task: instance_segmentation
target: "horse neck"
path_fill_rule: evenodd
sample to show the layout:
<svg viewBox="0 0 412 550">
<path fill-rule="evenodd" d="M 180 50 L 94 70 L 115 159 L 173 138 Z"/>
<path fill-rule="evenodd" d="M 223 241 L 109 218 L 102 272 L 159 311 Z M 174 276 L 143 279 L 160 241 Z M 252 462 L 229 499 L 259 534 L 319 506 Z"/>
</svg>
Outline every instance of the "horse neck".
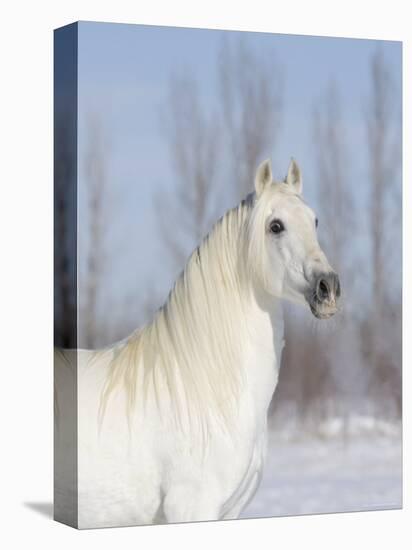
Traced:
<svg viewBox="0 0 412 550">
<path fill-rule="evenodd" d="M 249 352 L 245 366 L 249 390 L 252 395 L 255 406 L 255 413 L 266 416 L 272 396 L 277 384 L 282 352 L 284 345 L 284 330 L 283 307 L 280 299 L 271 297 L 258 289 L 254 289 L 248 310 L 249 344 Z"/>
</svg>

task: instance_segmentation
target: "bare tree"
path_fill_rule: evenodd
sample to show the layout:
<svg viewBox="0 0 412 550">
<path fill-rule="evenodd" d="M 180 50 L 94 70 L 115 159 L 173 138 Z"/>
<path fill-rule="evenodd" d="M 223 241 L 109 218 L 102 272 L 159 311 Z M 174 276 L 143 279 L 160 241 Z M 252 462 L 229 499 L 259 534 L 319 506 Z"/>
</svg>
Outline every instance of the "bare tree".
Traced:
<svg viewBox="0 0 412 550">
<path fill-rule="evenodd" d="M 291 416 L 307 424 L 315 422 L 329 414 L 329 402 L 334 400 L 336 396 L 336 390 L 335 381 L 331 373 L 329 358 L 325 351 L 324 342 L 296 312 L 287 308 L 285 312 L 285 332 L 287 336 L 283 354 L 278 387 L 270 408 L 270 414 L 274 422 L 276 416 L 282 419 L 282 410 L 288 410 L 289 421 Z"/>
<path fill-rule="evenodd" d="M 273 154 L 278 135 L 281 110 L 281 91 L 280 72 L 274 59 L 263 61 L 241 42 L 232 45 L 223 41 L 220 51 L 217 69 L 218 97 L 217 112 L 210 112 L 205 108 L 201 93 L 194 79 L 185 77 L 173 77 L 170 84 L 166 115 L 163 120 L 177 186 L 173 191 L 173 196 L 163 195 L 157 197 L 158 204 L 168 204 L 163 211 L 169 215 L 162 216 L 162 237 L 178 268 L 182 268 L 189 253 L 202 239 L 216 220 L 230 204 L 236 203 L 253 189 L 254 171 L 264 155 Z M 170 220 L 174 220 L 173 232 L 170 231 Z M 221 189 L 217 186 L 220 180 L 225 182 Z"/>
<path fill-rule="evenodd" d="M 314 113 L 314 141 L 317 164 L 317 175 L 316 180 L 318 211 L 321 225 L 326 229 L 321 232 L 323 245 L 332 264 L 338 271 L 345 294 L 346 306 L 350 308 L 355 289 L 354 284 L 356 277 L 353 260 L 353 247 L 348 247 L 348 229 L 354 235 L 356 231 L 356 218 L 352 193 L 352 187 L 348 184 L 349 172 L 346 152 L 345 133 L 342 118 L 340 97 L 336 83 L 331 81 L 325 95 L 318 103 Z M 356 331 L 349 330 L 351 326 L 343 310 L 340 315 L 338 327 L 332 333 L 318 335 L 318 339 L 324 340 L 319 348 L 322 354 L 328 358 L 329 375 L 340 398 L 340 413 L 347 421 L 349 412 L 353 406 L 353 393 L 359 398 L 365 389 L 364 378 L 359 367 L 357 337 Z M 356 322 L 352 318 L 351 323 Z"/>
<path fill-rule="evenodd" d="M 336 83 L 332 81 L 329 86 L 324 97 L 319 101 L 314 113 L 314 141 L 317 165 L 316 184 L 319 222 L 328 230 L 321 232 L 321 237 L 332 263 L 338 269 L 340 273 L 348 271 L 352 277 L 352 265 L 351 250 L 348 251 L 348 227 L 352 233 L 356 230 L 356 217 L 354 211 L 354 201 L 352 195 L 352 187 L 347 183 L 350 177 L 345 140 L 345 131 L 342 120 L 341 105 L 338 89 Z"/>
<path fill-rule="evenodd" d="M 388 245 L 393 242 L 394 235 L 399 238 L 400 228 L 400 196 L 399 192 L 400 146 L 399 107 L 394 100 L 394 83 L 390 68 L 384 58 L 381 50 L 377 49 L 371 60 L 370 74 L 371 78 L 371 94 L 367 116 L 367 135 L 369 151 L 369 164 L 371 188 L 370 193 L 371 208 L 370 213 L 371 243 L 372 263 L 373 267 L 372 282 L 375 307 L 377 314 L 381 314 L 385 308 L 385 292 L 387 288 L 388 278 L 388 255 L 390 251 Z M 391 220 L 385 226 L 385 231 L 381 231 L 383 220 Z"/>
<path fill-rule="evenodd" d="M 189 253 L 201 240 L 208 231 L 219 213 L 219 205 L 216 201 L 217 185 L 216 187 L 220 143 L 219 134 L 219 123 L 214 115 L 208 116 L 206 110 L 202 108 L 200 95 L 196 82 L 191 78 L 174 76 L 170 83 L 167 112 L 163 117 L 164 132 L 169 146 L 172 167 L 177 183 L 171 195 L 163 191 L 155 198 L 165 214 L 161 216 L 162 236 L 177 268 L 181 270 Z M 169 230 L 173 222 L 173 231 Z"/>
<path fill-rule="evenodd" d="M 108 182 L 106 161 L 107 153 L 103 132 L 100 121 L 94 116 L 89 116 L 88 141 L 84 157 L 84 168 L 87 204 L 87 211 L 86 218 L 83 222 L 86 230 L 87 250 L 85 270 L 85 279 L 83 299 L 81 304 L 83 313 L 82 345 L 91 348 L 95 347 L 105 339 L 105 327 L 100 318 L 98 313 L 102 300 L 102 295 L 104 288 L 105 243 L 107 223 L 106 224 Z"/>
<path fill-rule="evenodd" d="M 224 41 L 220 50 L 218 70 L 218 79 L 221 102 L 222 127 L 226 134 L 228 146 L 228 155 L 232 160 L 230 171 L 234 175 L 236 200 L 243 197 L 250 192 L 256 168 L 265 155 L 273 157 L 278 140 L 281 120 L 283 88 L 282 83 L 282 71 L 274 56 L 266 58 L 259 56 L 243 42 L 232 43 Z"/>
<path fill-rule="evenodd" d="M 77 347 L 77 286 L 76 282 L 77 252 L 76 222 L 77 218 L 76 168 L 77 164 L 76 139 L 76 132 L 71 111 L 60 110 L 56 109 L 55 116 L 54 177 L 54 302 L 55 312 L 54 335 L 55 345 L 64 348 Z"/>
<path fill-rule="evenodd" d="M 371 59 L 370 71 L 371 93 L 366 116 L 370 179 L 370 217 L 372 302 L 371 319 L 365 333 L 369 333 L 369 357 L 374 369 L 375 390 L 380 393 L 389 387 L 392 394 L 396 396 L 398 412 L 401 408 L 401 341 L 401 223 L 400 168 L 401 163 L 400 138 L 400 107 L 397 103 L 393 75 L 381 49 L 377 49 Z"/>
</svg>

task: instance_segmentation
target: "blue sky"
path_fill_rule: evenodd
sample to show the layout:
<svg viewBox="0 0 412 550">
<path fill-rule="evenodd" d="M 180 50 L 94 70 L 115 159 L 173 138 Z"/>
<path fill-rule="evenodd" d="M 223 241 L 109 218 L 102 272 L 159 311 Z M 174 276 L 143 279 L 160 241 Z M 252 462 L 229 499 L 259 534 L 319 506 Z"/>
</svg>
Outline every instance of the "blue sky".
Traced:
<svg viewBox="0 0 412 550">
<path fill-rule="evenodd" d="M 82 157 L 88 136 L 87 122 L 90 114 L 99 117 L 108 142 L 107 161 L 110 185 L 113 189 L 113 227 L 111 233 L 112 245 L 119 250 L 117 260 L 109 263 L 108 270 L 117 287 L 132 293 L 134 288 L 145 289 L 148 282 L 159 269 L 158 259 L 161 252 L 155 225 L 156 216 L 152 207 L 153 190 L 158 186 L 172 187 L 175 183 L 168 154 L 167 144 L 162 135 L 159 111 L 166 106 L 168 85 L 172 74 L 186 72 L 198 81 L 206 108 L 213 106 L 217 96 L 216 69 L 218 54 L 225 31 L 82 22 L 79 26 L 79 109 L 80 213 L 82 213 Z M 258 55 L 274 55 L 278 66 L 282 66 L 282 80 L 284 92 L 284 108 L 280 142 L 272 157 L 275 175 L 284 176 L 291 155 L 295 157 L 303 170 L 306 196 L 310 199 L 314 191 L 313 108 L 321 99 L 331 80 L 335 81 L 339 88 L 351 165 L 348 169 L 348 180 L 354 182 L 366 177 L 365 111 L 370 87 L 369 65 L 371 56 L 377 47 L 377 41 L 256 33 L 230 32 L 230 39 L 242 38 Z M 399 95 L 401 88 L 401 43 L 379 42 L 392 68 Z M 160 275 L 160 286 L 170 286 L 170 281 Z M 269 74 L 275 85 L 278 75 Z"/>
</svg>

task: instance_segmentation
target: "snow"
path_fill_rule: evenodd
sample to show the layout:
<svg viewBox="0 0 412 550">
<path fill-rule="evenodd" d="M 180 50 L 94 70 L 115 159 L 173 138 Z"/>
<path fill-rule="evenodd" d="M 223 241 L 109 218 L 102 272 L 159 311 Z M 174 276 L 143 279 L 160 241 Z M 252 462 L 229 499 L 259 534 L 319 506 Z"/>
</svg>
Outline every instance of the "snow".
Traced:
<svg viewBox="0 0 412 550">
<path fill-rule="evenodd" d="M 339 419 L 333 419 L 320 426 L 316 435 L 303 435 L 296 430 L 273 431 L 269 436 L 267 460 L 261 484 L 255 496 L 240 516 L 245 518 L 372 510 L 402 508 L 402 461 L 401 426 L 360 417 L 345 424 Z"/>
</svg>

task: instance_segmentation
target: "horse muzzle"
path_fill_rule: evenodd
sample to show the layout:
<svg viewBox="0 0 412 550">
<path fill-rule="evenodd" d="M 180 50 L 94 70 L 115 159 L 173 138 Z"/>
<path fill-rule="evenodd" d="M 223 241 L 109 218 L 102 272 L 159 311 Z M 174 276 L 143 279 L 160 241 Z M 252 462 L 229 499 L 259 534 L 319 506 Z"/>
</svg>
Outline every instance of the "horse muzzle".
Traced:
<svg viewBox="0 0 412 550">
<path fill-rule="evenodd" d="M 341 290 L 339 278 L 337 274 L 333 272 L 326 273 L 321 273 L 316 275 L 310 289 L 305 296 L 313 315 L 319 319 L 327 319 L 334 315 L 338 310 L 338 304 L 341 293 Z"/>
</svg>

